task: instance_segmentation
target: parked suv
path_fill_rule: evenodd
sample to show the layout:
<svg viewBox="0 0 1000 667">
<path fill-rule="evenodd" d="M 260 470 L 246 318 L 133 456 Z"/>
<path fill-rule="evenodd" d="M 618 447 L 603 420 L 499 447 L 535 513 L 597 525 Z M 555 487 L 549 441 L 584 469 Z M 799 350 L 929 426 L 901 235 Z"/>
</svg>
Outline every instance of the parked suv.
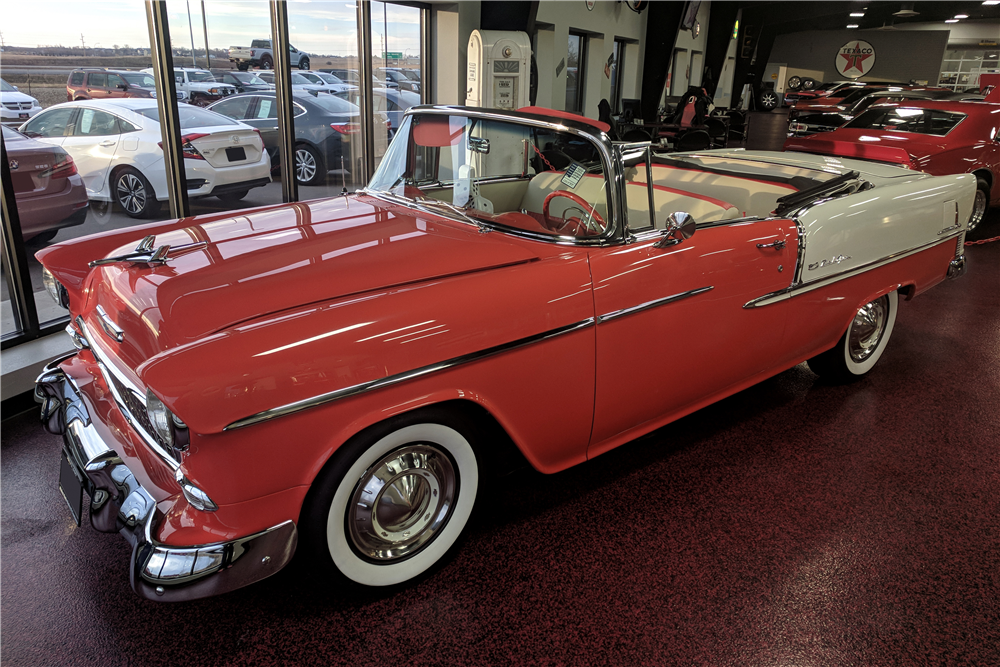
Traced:
<svg viewBox="0 0 1000 667">
<path fill-rule="evenodd" d="M 232 46 L 229 50 L 229 60 L 237 65 L 239 71 L 245 71 L 252 67 L 258 67 L 264 69 L 273 69 L 274 61 L 270 39 L 256 39 L 251 42 L 251 47 Z M 310 68 L 309 54 L 298 50 L 289 44 L 289 59 L 291 67 L 306 70 Z"/>
<path fill-rule="evenodd" d="M 154 79 L 149 73 L 99 68 L 86 68 L 72 71 L 67 80 L 67 101 L 114 98 L 156 98 Z"/>
<path fill-rule="evenodd" d="M 269 84 L 252 72 L 213 69 L 211 71 L 216 81 L 223 83 L 230 84 L 236 87 L 239 93 L 273 90 L 273 85 Z"/>
<path fill-rule="evenodd" d="M 218 82 L 210 71 L 202 69 L 174 67 L 175 88 L 179 93 L 178 97 L 191 104 L 199 106 L 205 106 L 224 97 L 238 93 L 237 88 L 233 85 Z M 143 72 L 152 74 L 152 68 L 147 68 Z"/>
</svg>

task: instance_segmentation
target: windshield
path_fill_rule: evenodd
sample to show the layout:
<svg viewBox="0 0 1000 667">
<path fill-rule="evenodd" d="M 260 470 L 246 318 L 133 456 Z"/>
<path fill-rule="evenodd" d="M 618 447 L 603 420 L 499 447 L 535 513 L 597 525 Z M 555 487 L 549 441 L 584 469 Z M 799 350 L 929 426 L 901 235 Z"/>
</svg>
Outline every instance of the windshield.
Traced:
<svg viewBox="0 0 1000 667">
<path fill-rule="evenodd" d="M 452 115 L 418 114 L 405 119 L 367 189 L 408 199 L 416 206 L 500 229 L 557 237 L 580 238 L 604 235 L 610 227 L 608 188 L 601 150 L 591 141 L 574 133 L 511 122 Z"/>
<path fill-rule="evenodd" d="M 181 129 L 227 125 L 239 125 L 240 123 L 215 112 L 186 104 L 178 104 L 179 125 Z M 135 112 L 159 122 L 159 111 L 156 106 L 134 109 Z"/>
<path fill-rule="evenodd" d="M 291 76 L 291 81 L 293 84 L 308 85 L 312 85 L 314 83 L 301 74 L 292 71 Z"/>
<path fill-rule="evenodd" d="M 188 80 L 192 82 L 199 82 L 203 81 L 208 82 L 214 82 L 216 81 L 213 75 L 209 72 L 189 71 L 188 74 Z"/>
<path fill-rule="evenodd" d="M 407 70 L 403 69 L 405 70 L 400 70 L 403 75 L 408 79 L 414 81 L 419 81 L 420 79 L 418 73 L 413 70 Z"/>
<path fill-rule="evenodd" d="M 149 74 L 138 72 L 123 72 L 119 74 L 131 85 L 142 87 L 154 88 L 155 84 L 153 78 Z"/>
<path fill-rule="evenodd" d="M 15 91 L 15 88 L 4 80 L 0 79 L 0 91 L 7 92 L 11 92 Z"/>
<path fill-rule="evenodd" d="M 343 82 L 335 76 L 327 73 L 314 73 L 322 81 L 326 83 L 333 84 L 342 84 Z"/>
<path fill-rule="evenodd" d="M 877 129 L 940 136 L 945 136 L 965 118 L 965 114 L 928 109 L 887 107 L 877 107 L 868 110 L 846 125 L 847 128 Z"/>
<path fill-rule="evenodd" d="M 265 81 L 256 75 L 248 72 L 231 72 L 230 76 L 245 84 L 260 85 L 266 85 Z"/>
</svg>

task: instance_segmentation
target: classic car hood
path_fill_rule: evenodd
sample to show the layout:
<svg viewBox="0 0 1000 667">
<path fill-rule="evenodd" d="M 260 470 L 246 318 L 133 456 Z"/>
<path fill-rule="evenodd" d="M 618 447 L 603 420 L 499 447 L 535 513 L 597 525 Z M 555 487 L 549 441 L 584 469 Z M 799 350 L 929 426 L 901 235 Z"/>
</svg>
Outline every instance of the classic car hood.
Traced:
<svg viewBox="0 0 1000 667">
<path fill-rule="evenodd" d="M 185 227 L 155 237 L 155 246 L 203 243 L 199 248 L 174 250 L 165 265 L 117 263 L 98 268 L 91 278 L 91 288 L 97 296 L 87 304 L 87 323 L 92 332 L 104 333 L 95 305 L 101 305 L 115 324 L 125 331 L 125 339 L 114 350 L 131 368 L 161 351 L 192 342 L 236 324 L 300 306 L 448 276 L 529 261 L 537 256 L 500 234 L 479 234 L 475 227 L 445 220 L 368 197 L 346 197 L 273 208 Z M 114 257 L 134 250 L 135 241 L 108 254 Z"/>
</svg>

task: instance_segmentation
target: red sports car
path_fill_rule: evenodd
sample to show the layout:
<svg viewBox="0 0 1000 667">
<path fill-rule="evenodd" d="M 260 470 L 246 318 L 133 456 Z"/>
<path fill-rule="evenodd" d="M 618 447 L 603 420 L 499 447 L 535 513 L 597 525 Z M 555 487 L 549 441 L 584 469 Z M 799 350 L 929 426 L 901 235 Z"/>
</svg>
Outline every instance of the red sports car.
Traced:
<svg viewBox="0 0 1000 667">
<path fill-rule="evenodd" d="M 911 168 L 935 175 L 970 173 L 978 178 L 974 212 L 970 223 L 970 231 L 981 222 L 989 206 L 1000 204 L 1000 103 L 964 101 L 909 100 L 904 102 L 876 105 L 839 129 L 818 135 L 789 138 L 784 145 L 784 150 L 870 159 L 907 165 Z"/>
</svg>

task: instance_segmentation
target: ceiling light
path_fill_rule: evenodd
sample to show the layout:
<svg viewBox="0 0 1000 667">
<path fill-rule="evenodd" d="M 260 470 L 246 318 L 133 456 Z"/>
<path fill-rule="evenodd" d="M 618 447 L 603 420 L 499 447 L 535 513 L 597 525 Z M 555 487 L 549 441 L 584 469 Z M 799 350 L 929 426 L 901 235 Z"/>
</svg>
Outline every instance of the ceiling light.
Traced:
<svg viewBox="0 0 1000 667">
<path fill-rule="evenodd" d="M 965 19 L 969 18 L 969 16 L 965 14 L 959 14 L 954 16 L 955 19 Z"/>
<path fill-rule="evenodd" d="M 1000 0 L 984 0 L 983 5 L 991 6 L 1000 4 Z"/>
<path fill-rule="evenodd" d="M 862 12 L 853 12 L 848 15 L 851 17 L 864 17 L 866 13 Z"/>
<path fill-rule="evenodd" d="M 848 24 L 846 27 L 849 29 L 854 29 L 859 27 L 859 25 L 857 24 Z"/>
<path fill-rule="evenodd" d="M 943 22 L 948 23 L 957 23 L 960 21 L 957 19 L 950 19 Z"/>
</svg>

